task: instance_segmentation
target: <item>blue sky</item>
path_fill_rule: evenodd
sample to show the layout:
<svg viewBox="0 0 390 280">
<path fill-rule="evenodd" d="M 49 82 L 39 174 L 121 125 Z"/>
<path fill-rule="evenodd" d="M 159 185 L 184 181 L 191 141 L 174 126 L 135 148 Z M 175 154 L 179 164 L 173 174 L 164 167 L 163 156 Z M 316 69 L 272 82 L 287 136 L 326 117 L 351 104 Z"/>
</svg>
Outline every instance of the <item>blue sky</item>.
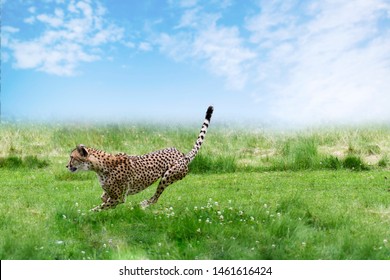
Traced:
<svg viewBox="0 0 390 280">
<path fill-rule="evenodd" d="M 215 118 L 221 121 L 241 120 L 267 123 L 306 124 L 345 122 L 390 122 L 390 0 L 335 0 L 313 1 L 276 0 L 238 1 L 156 0 L 152 1 L 82 0 L 2 0 L 1 95 L 3 117 L 14 119 L 87 121 L 150 120 L 196 121 L 202 118 L 208 105 L 215 105 Z"/>
</svg>

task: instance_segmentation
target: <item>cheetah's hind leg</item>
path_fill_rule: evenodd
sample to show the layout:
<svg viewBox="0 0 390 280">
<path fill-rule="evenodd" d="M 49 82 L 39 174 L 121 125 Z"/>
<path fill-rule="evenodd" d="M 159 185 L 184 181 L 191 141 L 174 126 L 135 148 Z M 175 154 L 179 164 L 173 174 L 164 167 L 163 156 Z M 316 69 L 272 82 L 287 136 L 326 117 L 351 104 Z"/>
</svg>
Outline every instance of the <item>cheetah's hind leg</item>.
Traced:
<svg viewBox="0 0 390 280">
<path fill-rule="evenodd" d="M 150 199 L 142 201 L 140 204 L 141 208 L 143 208 L 144 209 L 152 204 L 155 204 L 158 200 L 160 196 L 165 189 L 167 187 L 173 183 L 184 178 L 187 174 L 188 172 L 188 168 L 187 164 L 183 161 L 178 163 L 167 170 L 161 178 L 161 179 L 155 193 Z"/>
<path fill-rule="evenodd" d="M 101 196 L 101 198 L 104 203 L 107 202 L 107 201 L 109 197 L 108 195 L 104 190 L 103 193 Z"/>
</svg>

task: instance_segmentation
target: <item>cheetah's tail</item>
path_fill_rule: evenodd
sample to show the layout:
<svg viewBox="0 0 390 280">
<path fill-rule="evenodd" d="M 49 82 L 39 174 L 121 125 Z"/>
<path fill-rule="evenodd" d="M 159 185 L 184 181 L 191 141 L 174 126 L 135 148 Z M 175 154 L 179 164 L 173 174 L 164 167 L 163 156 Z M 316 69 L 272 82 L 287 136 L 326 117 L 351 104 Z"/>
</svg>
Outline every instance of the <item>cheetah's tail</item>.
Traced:
<svg viewBox="0 0 390 280">
<path fill-rule="evenodd" d="M 204 121 L 198 137 L 195 144 L 193 148 L 186 156 L 186 157 L 190 163 L 193 159 L 194 159 L 198 152 L 204 140 L 210 121 L 213 111 L 213 106 L 209 106 L 206 113 L 205 119 Z"/>
</svg>

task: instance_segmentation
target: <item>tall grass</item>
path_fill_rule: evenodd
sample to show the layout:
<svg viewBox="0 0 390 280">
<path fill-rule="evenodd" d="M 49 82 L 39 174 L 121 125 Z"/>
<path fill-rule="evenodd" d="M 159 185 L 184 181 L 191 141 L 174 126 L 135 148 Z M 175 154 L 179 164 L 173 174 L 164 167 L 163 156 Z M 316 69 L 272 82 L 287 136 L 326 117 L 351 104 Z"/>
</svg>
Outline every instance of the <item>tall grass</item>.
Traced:
<svg viewBox="0 0 390 280">
<path fill-rule="evenodd" d="M 244 129 L 214 125 L 210 128 L 204 144 L 198 156 L 191 165 L 192 172 L 199 173 L 207 172 L 212 173 L 247 171 L 267 171 L 338 169 L 365 170 L 372 168 L 388 168 L 390 155 L 390 128 L 385 126 L 361 128 L 345 127 L 286 132 L 262 129 L 249 131 Z M 12 161 L 34 158 L 39 161 L 44 161 L 48 158 L 58 158 L 65 159 L 70 151 L 78 144 L 83 144 L 113 153 L 124 152 L 131 154 L 141 154 L 167 147 L 175 147 L 185 153 L 191 149 L 198 135 L 198 125 L 180 126 L 168 126 L 127 124 L 105 125 L 74 125 L 2 124 L 0 132 L 0 156 L 3 166 L 12 164 Z"/>
<path fill-rule="evenodd" d="M 340 158 L 329 154 L 321 154 L 317 151 L 319 146 L 313 138 L 313 137 L 299 137 L 295 139 L 289 139 L 283 142 L 282 146 L 279 149 L 279 155 L 274 157 L 272 160 L 272 164 L 269 168 L 269 170 L 276 170 L 281 171 L 286 170 L 290 170 L 294 171 L 299 170 L 312 170 L 331 169 L 335 170 L 340 169 L 348 169 L 358 171 L 368 170 L 369 166 L 364 161 L 361 156 L 350 151 L 344 156 Z M 379 162 L 377 167 L 380 167 Z"/>
<path fill-rule="evenodd" d="M 197 174 L 210 173 L 229 173 L 236 172 L 238 169 L 236 160 L 234 156 L 226 156 L 218 155 L 217 157 L 205 156 L 201 154 L 196 157 L 190 165 L 190 171 Z"/>
<path fill-rule="evenodd" d="M 49 161 L 47 160 L 38 159 L 37 156 L 26 156 L 23 158 L 16 156 L 7 156 L 9 157 L 1 158 L 0 156 L 0 168 L 8 168 L 12 169 L 19 168 L 43 168 L 49 166 Z"/>
<path fill-rule="evenodd" d="M 288 139 L 284 141 L 279 149 L 279 156 L 275 157 L 273 161 L 272 169 L 277 170 L 292 170 L 315 169 L 319 168 L 321 159 L 318 153 L 317 146 L 316 142 L 311 138 L 300 137 L 295 139 Z"/>
</svg>

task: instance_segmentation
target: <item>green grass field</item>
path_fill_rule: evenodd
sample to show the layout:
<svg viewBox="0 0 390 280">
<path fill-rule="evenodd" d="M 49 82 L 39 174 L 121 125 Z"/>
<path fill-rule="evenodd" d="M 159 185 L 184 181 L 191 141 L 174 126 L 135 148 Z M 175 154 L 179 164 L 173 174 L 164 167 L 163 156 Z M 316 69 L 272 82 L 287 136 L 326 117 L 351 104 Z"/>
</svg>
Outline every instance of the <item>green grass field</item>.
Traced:
<svg viewBox="0 0 390 280">
<path fill-rule="evenodd" d="M 129 196 L 127 202 L 112 210 L 95 213 L 87 211 L 100 203 L 101 188 L 94 173 L 69 173 L 66 168 L 69 152 L 79 143 L 115 153 L 141 154 L 173 145 L 185 153 L 191 149 L 199 130 L 197 125 L 171 127 L 154 125 L 74 125 L 0 124 L 0 237 L 0 259 L 7 259 L 390 259 L 390 179 L 390 128 L 385 126 L 327 128 L 285 132 L 267 130 L 235 128 L 212 124 L 199 155 L 191 165 L 191 173 L 185 178 L 169 187 L 156 204 L 144 210 L 140 209 L 139 202 L 153 195 L 156 185 L 134 196 Z"/>
</svg>

